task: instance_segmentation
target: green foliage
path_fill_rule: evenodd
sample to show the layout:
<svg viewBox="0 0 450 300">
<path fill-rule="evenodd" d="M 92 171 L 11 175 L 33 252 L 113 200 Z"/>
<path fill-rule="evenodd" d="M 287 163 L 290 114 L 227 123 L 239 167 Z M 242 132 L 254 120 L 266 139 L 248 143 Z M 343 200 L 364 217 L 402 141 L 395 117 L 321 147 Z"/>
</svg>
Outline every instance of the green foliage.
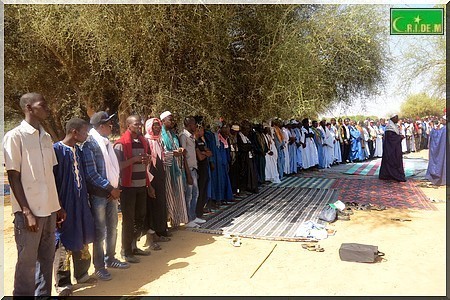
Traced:
<svg viewBox="0 0 450 300">
<path fill-rule="evenodd" d="M 36 91 L 45 94 L 53 114 L 45 126 L 54 137 L 62 137 L 64 124 L 72 116 L 86 117 L 96 110 L 117 111 L 123 129 L 125 118 L 132 113 L 156 116 L 167 109 L 180 116 L 201 114 L 210 121 L 222 116 L 228 119 L 265 119 L 276 116 L 286 119 L 317 116 L 324 108 L 338 101 L 350 104 L 354 97 L 375 93 L 381 82 L 388 62 L 386 58 L 384 29 L 378 17 L 377 6 L 341 5 L 5 5 L 5 107 L 11 117 L 20 113 L 17 99 L 23 92 Z"/>
<path fill-rule="evenodd" d="M 421 94 L 409 95 L 406 101 L 402 104 L 401 109 L 401 113 L 398 115 L 402 118 L 412 118 L 428 116 L 442 116 L 446 105 L 445 100 L 432 97 L 425 93 L 419 93 Z"/>
<path fill-rule="evenodd" d="M 403 82 L 405 91 L 407 90 L 418 80 L 422 81 L 426 83 L 427 92 L 431 92 L 433 97 L 445 97 L 446 91 L 446 35 L 436 35 L 432 36 L 421 36 L 416 43 L 410 46 L 404 55 L 404 64 L 403 69 L 409 70 L 403 75 L 407 76 Z M 444 16 L 446 16 L 446 5 L 435 5 L 439 8 L 444 8 Z"/>
</svg>

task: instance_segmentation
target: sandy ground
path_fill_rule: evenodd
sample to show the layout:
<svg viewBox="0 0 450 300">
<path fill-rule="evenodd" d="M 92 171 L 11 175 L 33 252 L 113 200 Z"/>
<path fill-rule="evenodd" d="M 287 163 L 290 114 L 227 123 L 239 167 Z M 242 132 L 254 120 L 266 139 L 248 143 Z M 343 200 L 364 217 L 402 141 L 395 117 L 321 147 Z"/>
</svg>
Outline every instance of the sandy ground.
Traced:
<svg viewBox="0 0 450 300">
<path fill-rule="evenodd" d="M 338 221 L 328 226 L 337 230 L 336 234 L 318 243 L 326 250 L 322 253 L 308 251 L 301 248 L 301 243 L 242 239 L 242 247 L 233 247 L 225 237 L 183 230 L 175 231 L 171 242 L 161 244 L 163 251 L 153 251 L 151 256 L 142 258 L 141 263 L 133 265 L 127 270 L 110 270 L 114 278 L 108 282 L 99 282 L 93 286 L 76 286 L 76 296 L 99 295 L 232 295 L 238 296 L 261 295 L 283 295 L 287 296 L 318 295 L 330 296 L 337 295 L 379 296 L 383 295 L 402 296 L 442 296 L 446 294 L 446 202 L 435 203 L 438 211 L 419 211 L 390 209 L 385 211 L 356 211 L 350 221 Z M 386 260 L 378 263 L 370 264 L 344 262 L 339 259 L 338 251 L 341 243 L 352 242 L 376 245 L 386 254 Z M 11 207 L 5 206 L 5 223 L 4 240 L 5 252 L 4 281 L 5 295 L 11 295 L 13 287 L 13 279 L 16 257 L 16 252 L 13 234 Z M 445 187 L 439 188 L 423 188 L 424 193 L 431 198 L 445 200 Z M 250 277 L 276 244 L 274 251 L 252 278 Z M 391 221 L 390 218 L 410 218 L 410 222 Z M 427 157 L 424 151 L 411 157 Z M 116 252 L 120 253 L 120 229 Z"/>
</svg>

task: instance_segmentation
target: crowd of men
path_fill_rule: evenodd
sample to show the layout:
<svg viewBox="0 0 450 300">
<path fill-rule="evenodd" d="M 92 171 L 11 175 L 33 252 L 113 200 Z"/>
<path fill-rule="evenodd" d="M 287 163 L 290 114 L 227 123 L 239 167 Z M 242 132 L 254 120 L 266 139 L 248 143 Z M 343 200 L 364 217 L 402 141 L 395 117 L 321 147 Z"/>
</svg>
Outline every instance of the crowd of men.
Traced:
<svg viewBox="0 0 450 300">
<path fill-rule="evenodd" d="M 242 192 L 257 193 L 260 186 L 266 182 L 279 183 L 283 177 L 314 168 L 328 168 L 335 164 L 361 161 L 383 156 L 383 144 L 387 123 L 384 119 L 359 121 L 346 119 L 313 121 L 307 119 L 284 121 L 277 119 L 261 124 L 253 124 L 246 120 L 239 122 L 226 122 L 222 120 L 208 126 L 200 116 L 188 116 L 183 119 L 183 130 L 178 132 L 174 116 L 168 111 L 145 121 L 138 115 L 130 115 L 126 121 L 127 128 L 117 141 L 110 140 L 114 125 L 114 116 L 102 111 L 92 114 L 89 122 L 76 118 L 67 121 L 65 139 L 54 143 L 41 124 L 50 114 L 44 97 L 36 92 L 22 95 L 20 104 L 26 117 L 19 126 L 6 133 L 3 142 L 6 168 L 12 191 L 11 201 L 14 214 L 14 228 L 18 254 L 14 282 L 14 296 L 50 296 L 52 287 L 52 274 L 54 270 L 56 291 L 63 297 L 72 294 L 72 274 L 79 284 L 112 279 L 109 268 L 126 269 L 140 261 L 139 256 L 149 256 L 151 250 L 161 250 L 160 242 L 170 242 L 171 231 L 181 226 L 193 228 L 205 222 L 203 216 L 234 200 L 236 195 Z M 405 152 L 426 148 L 432 124 L 425 119 L 420 122 L 404 122 L 396 129 L 406 145 Z M 116 249 L 119 203 L 122 216 L 121 261 L 116 256 Z M 139 249 L 136 241 L 145 236 L 147 249 Z M 88 276 L 91 260 L 95 268 L 95 277 Z M 93 242 L 92 258 L 87 248 Z M 70 267 L 70 256 L 73 261 L 73 271 Z"/>
</svg>

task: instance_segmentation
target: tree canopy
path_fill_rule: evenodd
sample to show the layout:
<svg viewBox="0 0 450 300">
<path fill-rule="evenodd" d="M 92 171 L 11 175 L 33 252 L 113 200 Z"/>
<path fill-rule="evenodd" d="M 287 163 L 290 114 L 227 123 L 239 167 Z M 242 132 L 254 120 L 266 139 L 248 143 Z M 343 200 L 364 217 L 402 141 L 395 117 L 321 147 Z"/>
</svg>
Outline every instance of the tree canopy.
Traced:
<svg viewBox="0 0 450 300">
<path fill-rule="evenodd" d="M 130 113 L 158 116 L 163 110 L 168 109 L 181 116 L 200 114 L 211 120 L 221 116 L 227 119 L 251 119 L 315 117 L 326 107 L 338 101 L 349 103 L 358 95 L 368 95 L 376 91 L 382 80 L 388 62 L 385 41 L 385 29 L 378 18 L 380 6 L 336 5 L 5 5 L 5 118 L 13 118 L 19 114 L 18 97 L 25 92 L 34 91 L 44 94 L 52 111 L 52 116 L 45 125 L 54 138 L 63 136 L 64 123 L 73 116 L 86 117 L 99 109 L 118 113 L 121 125 Z"/>
<path fill-rule="evenodd" d="M 406 100 L 401 106 L 401 111 L 400 116 L 404 118 L 409 118 L 414 119 L 418 117 L 431 116 L 440 116 L 444 115 L 445 104 L 445 100 L 429 96 L 428 94 L 424 93 L 409 95 Z"/>
</svg>

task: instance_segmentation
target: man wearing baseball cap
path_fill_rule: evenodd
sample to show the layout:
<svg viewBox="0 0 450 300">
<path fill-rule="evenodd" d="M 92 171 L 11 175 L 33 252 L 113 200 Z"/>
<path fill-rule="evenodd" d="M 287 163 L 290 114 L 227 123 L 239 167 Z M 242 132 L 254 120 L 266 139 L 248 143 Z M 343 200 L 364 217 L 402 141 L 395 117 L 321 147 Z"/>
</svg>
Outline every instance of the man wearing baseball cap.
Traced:
<svg viewBox="0 0 450 300">
<path fill-rule="evenodd" d="M 86 173 L 87 186 L 90 197 L 91 207 L 95 222 L 95 239 L 93 245 L 93 260 L 96 276 L 102 280 L 111 280 L 111 275 L 105 267 L 124 269 L 129 267 L 128 263 L 119 261 L 115 256 L 115 252 L 117 236 L 118 212 L 118 201 L 121 192 L 118 188 L 120 171 L 119 164 L 111 143 L 108 138 L 112 131 L 112 118 L 114 115 L 109 116 L 106 112 L 100 111 L 91 116 L 90 123 L 94 127 L 89 131 L 89 135 L 82 148 Z M 106 256 L 104 250 L 103 243 L 106 239 Z"/>
</svg>

